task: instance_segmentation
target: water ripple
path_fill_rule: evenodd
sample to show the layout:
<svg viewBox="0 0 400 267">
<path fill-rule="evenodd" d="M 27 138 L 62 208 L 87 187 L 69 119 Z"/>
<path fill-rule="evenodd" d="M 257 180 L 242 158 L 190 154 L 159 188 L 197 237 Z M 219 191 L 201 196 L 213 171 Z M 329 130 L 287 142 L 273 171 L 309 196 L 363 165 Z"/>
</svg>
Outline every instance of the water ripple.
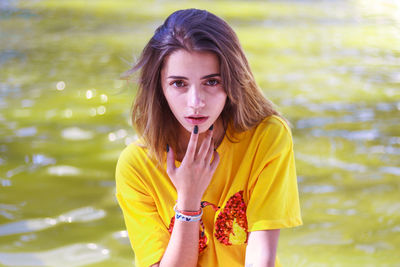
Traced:
<svg viewBox="0 0 400 267">
<path fill-rule="evenodd" d="M 315 117 L 313 118 L 301 119 L 297 121 L 296 126 L 296 128 L 301 129 L 315 127 L 315 126 L 319 127 L 323 126 L 327 124 L 333 123 L 338 121 L 338 119 L 333 117 Z"/>
<path fill-rule="evenodd" d="M 15 131 L 16 136 L 21 137 L 26 137 L 33 136 L 37 134 L 37 128 L 33 126 L 34 127 L 28 127 L 19 129 Z"/>
<path fill-rule="evenodd" d="M 326 210 L 326 213 L 330 215 L 345 215 L 349 216 L 357 214 L 357 210 L 353 209 L 337 209 L 331 208 Z"/>
<path fill-rule="evenodd" d="M 400 167 L 388 166 L 384 166 L 386 167 L 382 167 L 381 166 L 380 171 L 384 173 L 391 174 L 398 176 L 400 176 Z"/>
<path fill-rule="evenodd" d="M 373 129 L 356 131 L 340 130 L 333 130 L 329 131 L 320 129 L 315 129 L 311 131 L 312 136 L 321 137 L 327 136 L 332 137 L 341 137 L 345 139 L 352 140 L 365 140 L 369 141 L 378 139 L 380 137 L 380 133 L 378 129 Z"/>
<path fill-rule="evenodd" d="M 53 164 L 57 163 L 55 162 L 57 161 L 53 158 L 46 156 L 42 154 L 35 154 L 31 156 L 31 159 L 27 154 L 25 157 L 25 162 L 28 164 L 18 166 L 13 169 L 7 171 L 6 173 L 6 177 L 9 178 L 23 172 L 28 171 L 32 172 L 41 167 Z"/>
<path fill-rule="evenodd" d="M 45 166 L 53 164 L 57 163 L 56 162 L 56 160 L 45 155 L 41 154 L 34 154 L 30 160 L 28 156 L 26 156 L 25 161 L 27 162 L 31 161 L 33 165 L 38 166 Z"/>
<path fill-rule="evenodd" d="M 13 169 L 7 171 L 6 173 L 6 177 L 9 178 L 27 170 L 28 167 L 26 166 L 20 165 Z"/>
<path fill-rule="evenodd" d="M 80 174 L 81 172 L 82 171 L 78 168 L 71 166 L 64 165 L 60 165 L 58 166 L 53 166 L 48 168 L 47 171 L 49 174 L 59 176 L 75 176 Z"/>
<path fill-rule="evenodd" d="M 365 147 L 357 147 L 356 152 L 356 154 L 385 154 L 400 155 L 400 148 L 389 146 L 377 145 L 379 146 Z"/>
<path fill-rule="evenodd" d="M 11 184 L 11 180 L 7 179 L 1 179 L 0 177 L 0 186 L 4 187 L 8 187 L 11 186 L 12 182 Z M 2 212 L 0 209 L 0 214 L 1 216 Z"/>
<path fill-rule="evenodd" d="M 58 217 L 59 221 L 64 222 L 84 222 L 96 220 L 100 219 L 106 216 L 106 212 L 104 210 L 100 209 L 96 209 L 92 207 L 83 207 L 85 208 L 76 209 L 61 215 Z"/>
<path fill-rule="evenodd" d="M 6 266 L 47 266 L 70 267 L 74 267 L 83 266 L 104 261 L 110 257 L 110 253 L 109 249 L 94 243 L 82 244 L 79 243 L 46 251 L 38 252 L 10 253 L 4 253 L 0 252 L 0 263 Z"/>
<path fill-rule="evenodd" d="M 91 131 L 87 131 L 77 127 L 72 127 L 64 129 L 63 129 L 61 134 L 64 139 L 73 140 L 87 140 L 92 138 L 93 137 L 93 133 Z"/>
<path fill-rule="evenodd" d="M 129 245 L 130 243 L 128 233 L 126 230 L 121 230 L 123 231 L 119 231 L 112 234 L 113 238 L 117 240 L 122 244 L 125 245 Z"/>
<path fill-rule="evenodd" d="M 357 244 L 355 247 L 356 249 L 361 250 L 365 252 L 370 254 L 374 253 L 378 250 L 390 250 L 394 249 L 393 246 L 387 243 L 383 242 L 376 242 L 378 243 L 366 244 Z"/>
<path fill-rule="evenodd" d="M 301 187 L 301 192 L 306 193 L 322 194 L 327 193 L 335 192 L 337 190 L 335 186 L 329 185 L 307 185 Z"/>
<path fill-rule="evenodd" d="M 96 220 L 100 219 L 106 216 L 106 212 L 101 209 L 96 209 L 92 207 L 84 207 L 74 210 L 70 211 L 59 216 L 55 218 L 48 217 L 48 218 L 29 219 L 0 225 L 0 236 L 4 236 L 38 231 L 50 228 L 62 223 L 84 222 Z"/>
<path fill-rule="evenodd" d="M 1 204 L 0 202 L 0 215 L 10 220 L 15 218 L 15 216 L 10 212 L 17 211 L 18 209 L 15 205 L 5 204 Z"/>
<path fill-rule="evenodd" d="M 356 163 L 350 163 L 344 162 L 334 158 L 321 158 L 310 155 L 303 154 L 297 152 L 296 155 L 296 159 L 298 159 L 314 165 L 319 168 L 326 167 L 334 167 L 342 169 L 349 171 L 366 172 L 367 170 L 367 166 Z"/>
<path fill-rule="evenodd" d="M 382 203 L 376 204 L 375 210 L 377 213 L 384 214 L 388 216 L 392 216 L 400 214 L 400 202 L 393 203 L 389 203 L 385 202 L 386 203 Z"/>
<path fill-rule="evenodd" d="M 302 245 L 345 245 L 353 243 L 353 240 L 349 238 L 345 238 L 344 236 L 341 232 L 337 231 L 326 231 L 326 229 L 322 229 L 324 230 L 315 231 L 311 233 L 307 233 L 307 235 L 305 236 L 301 236 L 293 238 L 290 242 L 290 244 L 297 245 L 301 244 Z"/>
</svg>

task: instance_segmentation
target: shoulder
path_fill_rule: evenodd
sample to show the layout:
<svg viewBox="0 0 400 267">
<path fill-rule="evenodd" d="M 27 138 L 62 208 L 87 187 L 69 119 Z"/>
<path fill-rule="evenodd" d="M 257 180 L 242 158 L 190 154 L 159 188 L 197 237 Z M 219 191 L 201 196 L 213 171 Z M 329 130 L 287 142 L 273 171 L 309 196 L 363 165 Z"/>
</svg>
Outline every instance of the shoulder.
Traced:
<svg viewBox="0 0 400 267">
<path fill-rule="evenodd" d="M 118 164 L 122 163 L 132 163 L 139 160 L 143 160 L 144 156 L 147 154 L 146 150 L 143 146 L 139 140 L 136 141 L 126 146 L 119 155 Z"/>
<path fill-rule="evenodd" d="M 292 132 L 288 124 L 284 119 L 276 115 L 272 115 L 267 117 L 256 126 L 254 131 L 253 140 L 257 140 L 260 147 L 265 150 L 273 151 L 277 153 L 281 152 L 285 150 L 289 150 L 293 148 Z"/>
<path fill-rule="evenodd" d="M 120 154 L 116 167 L 115 171 L 116 193 L 121 199 L 121 195 L 122 196 L 133 201 L 141 201 L 149 195 L 148 191 L 149 192 L 147 184 L 147 177 L 149 176 L 143 175 L 146 173 L 146 169 L 143 167 L 149 160 L 147 156 L 147 149 L 139 144 L 141 142 L 135 141 L 124 148 Z"/>
<path fill-rule="evenodd" d="M 280 117 L 275 115 L 271 115 L 262 120 L 256 127 L 255 132 L 256 135 L 261 135 L 264 137 L 268 137 L 268 139 L 271 139 L 271 137 L 282 139 L 292 139 L 292 133 L 290 128 L 288 124 L 284 119 Z"/>
<path fill-rule="evenodd" d="M 125 178 L 139 175 L 140 171 L 146 163 L 150 160 L 147 153 L 147 150 L 138 139 L 124 148 L 120 154 L 118 160 L 116 168 L 116 175 L 117 179 Z"/>
<path fill-rule="evenodd" d="M 266 130 L 282 132 L 287 132 L 291 135 L 291 131 L 289 126 L 287 122 L 282 118 L 276 115 L 272 115 L 263 119 L 256 127 L 256 128 Z"/>
</svg>

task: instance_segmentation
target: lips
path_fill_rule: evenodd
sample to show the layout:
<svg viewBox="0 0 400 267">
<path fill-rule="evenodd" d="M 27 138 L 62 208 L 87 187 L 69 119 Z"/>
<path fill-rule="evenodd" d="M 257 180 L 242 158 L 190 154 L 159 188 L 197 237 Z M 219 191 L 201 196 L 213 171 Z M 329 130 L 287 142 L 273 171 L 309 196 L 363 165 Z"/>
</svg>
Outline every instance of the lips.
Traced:
<svg viewBox="0 0 400 267">
<path fill-rule="evenodd" d="M 204 123 L 209 118 L 208 116 L 200 115 L 193 115 L 185 117 L 185 120 L 191 124 L 194 125 L 198 125 Z"/>
</svg>

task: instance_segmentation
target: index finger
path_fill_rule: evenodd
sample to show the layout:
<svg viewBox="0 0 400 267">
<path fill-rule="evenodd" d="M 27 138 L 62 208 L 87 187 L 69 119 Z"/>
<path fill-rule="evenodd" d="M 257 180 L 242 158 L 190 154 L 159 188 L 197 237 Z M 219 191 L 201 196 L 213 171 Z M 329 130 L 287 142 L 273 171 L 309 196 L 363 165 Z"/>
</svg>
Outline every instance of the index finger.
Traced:
<svg viewBox="0 0 400 267">
<path fill-rule="evenodd" d="M 184 159 L 188 160 L 193 161 L 195 156 L 197 144 L 198 138 L 198 127 L 196 124 L 192 132 L 188 143 L 187 150 L 185 154 Z"/>
</svg>

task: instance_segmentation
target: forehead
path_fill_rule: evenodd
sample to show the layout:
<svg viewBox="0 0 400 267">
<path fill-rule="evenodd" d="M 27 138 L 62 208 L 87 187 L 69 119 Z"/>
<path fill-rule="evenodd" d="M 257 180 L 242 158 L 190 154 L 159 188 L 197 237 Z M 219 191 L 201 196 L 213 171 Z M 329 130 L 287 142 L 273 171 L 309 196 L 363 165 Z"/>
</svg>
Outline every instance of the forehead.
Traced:
<svg viewBox="0 0 400 267">
<path fill-rule="evenodd" d="M 162 73 L 166 76 L 172 75 L 189 76 L 196 75 L 203 76 L 215 73 L 219 73 L 220 67 L 218 56 L 214 53 L 205 51 L 193 51 L 189 52 L 185 50 L 181 49 L 174 52 L 165 58 L 164 64 L 162 69 Z"/>
</svg>

